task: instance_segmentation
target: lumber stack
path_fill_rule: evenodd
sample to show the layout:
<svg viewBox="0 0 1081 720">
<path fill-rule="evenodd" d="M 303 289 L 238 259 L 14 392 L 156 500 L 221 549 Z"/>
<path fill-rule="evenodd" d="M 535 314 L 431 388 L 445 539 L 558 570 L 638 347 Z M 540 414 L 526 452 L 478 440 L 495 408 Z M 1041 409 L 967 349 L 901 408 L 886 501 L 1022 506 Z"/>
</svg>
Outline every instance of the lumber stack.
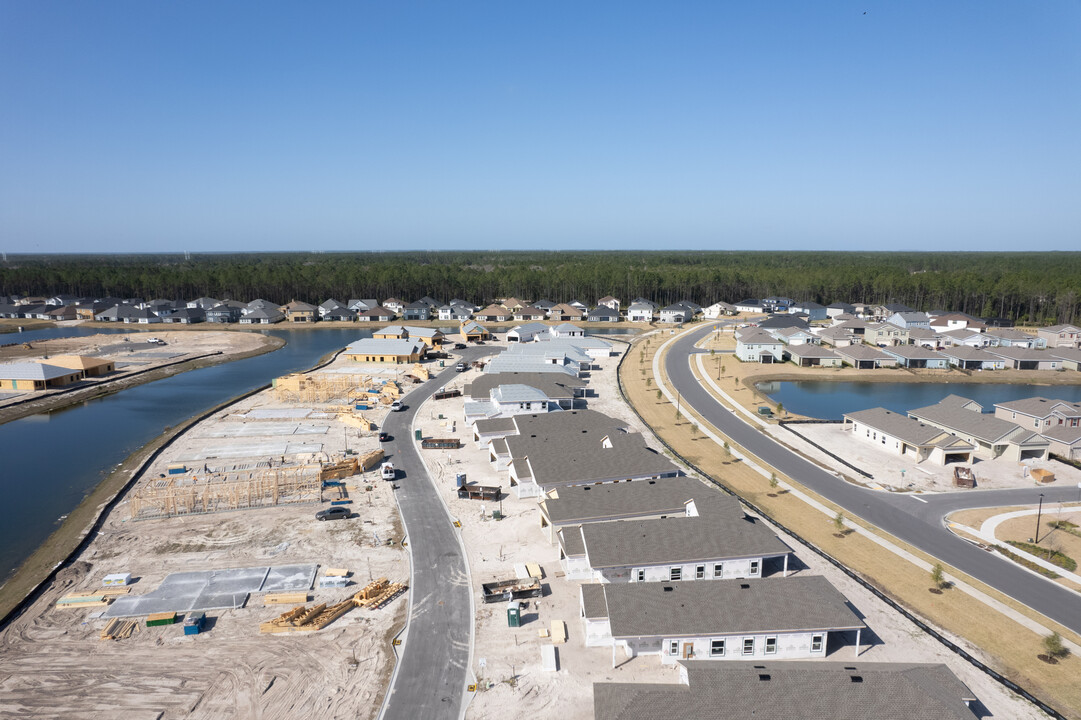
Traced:
<svg viewBox="0 0 1081 720">
<path fill-rule="evenodd" d="M 393 583 L 388 585 L 378 594 L 370 598 L 357 600 L 357 605 L 364 607 L 370 610 L 375 610 L 383 607 L 403 592 L 407 586 L 402 583 Z"/>
<path fill-rule="evenodd" d="M 303 605 L 296 607 L 272 620 L 260 624 L 260 633 L 308 632 L 319 631 L 336 620 L 356 606 L 355 599 L 351 597 L 330 607 L 323 603 L 315 605 L 310 608 Z"/>
<path fill-rule="evenodd" d="M 56 605 L 57 608 L 71 609 L 88 608 L 100 608 L 109 605 L 114 598 L 99 593 L 93 594 L 72 594 L 66 595 L 57 600 Z"/>
<path fill-rule="evenodd" d="M 383 577 L 369 583 L 360 591 L 356 593 L 354 597 L 358 605 L 363 601 L 373 598 L 383 592 L 389 583 L 387 578 Z"/>
<path fill-rule="evenodd" d="M 268 593 L 264 598 L 264 605 L 287 604 L 305 604 L 308 600 L 308 592 L 293 592 L 291 593 Z"/>
<path fill-rule="evenodd" d="M 133 633 L 140 631 L 139 620 L 124 620 L 117 618 L 113 618 L 100 633 L 100 639 L 105 640 L 116 640 L 130 638 Z"/>
</svg>

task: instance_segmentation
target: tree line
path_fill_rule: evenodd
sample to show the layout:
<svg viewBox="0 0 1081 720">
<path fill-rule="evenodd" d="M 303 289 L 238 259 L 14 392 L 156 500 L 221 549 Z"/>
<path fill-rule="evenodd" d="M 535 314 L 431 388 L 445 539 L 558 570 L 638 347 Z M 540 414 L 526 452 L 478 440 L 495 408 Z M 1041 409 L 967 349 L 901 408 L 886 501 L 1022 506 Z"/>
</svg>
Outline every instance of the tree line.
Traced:
<svg viewBox="0 0 1081 720">
<path fill-rule="evenodd" d="M 1037 324 L 1081 321 L 1081 253 L 765 252 L 751 251 L 479 252 L 281 253 L 102 255 L 10 255 L 0 266 L 0 294 L 49 295 L 60 293 L 93 297 L 190 298 L 209 296 L 221 299 L 321 302 L 329 298 L 398 298 L 409 301 L 428 295 L 443 301 L 456 297 L 482 304 L 507 296 L 536 300 L 596 302 L 601 296 L 614 295 L 625 303 L 640 295 L 664 305 L 688 298 L 705 306 L 720 299 L 729 302 L 775 295 L 827 305 L 835 301 L 877 303 L 899 302 L 920 310 L 944 309 Z"/>
</svg>

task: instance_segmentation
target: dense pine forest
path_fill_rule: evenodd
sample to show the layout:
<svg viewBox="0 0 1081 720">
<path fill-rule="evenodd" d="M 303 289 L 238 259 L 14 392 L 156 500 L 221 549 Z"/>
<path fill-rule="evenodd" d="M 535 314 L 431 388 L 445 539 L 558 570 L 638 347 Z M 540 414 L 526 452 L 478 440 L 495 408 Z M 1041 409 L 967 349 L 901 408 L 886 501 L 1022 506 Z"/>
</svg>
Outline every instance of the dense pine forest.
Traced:
<svg viewBox="0 0 1081 720">
<path fill-rule="evenodd" d="M 592 303 L 609 293 L 626 302 L 640 295 L 664 304 L 687 298 L 702 304 L 776 295 L 819 302 L 900 302 L 921 310 L 946 309 L 1037 324 L 1081 321 L 1081 253 L 749 252 L 520 252 L 289 253 L 170 255 L 9 255 L 0 266 L 0 294 L 103 296 L 188 299 L 206 295 L 222 299 L 320 302 L 329 298 L 397 297 L 410 301 L 426 295 L 445 301 L 457 296 L 480 304 L 506 296 Z"/>
</svg>

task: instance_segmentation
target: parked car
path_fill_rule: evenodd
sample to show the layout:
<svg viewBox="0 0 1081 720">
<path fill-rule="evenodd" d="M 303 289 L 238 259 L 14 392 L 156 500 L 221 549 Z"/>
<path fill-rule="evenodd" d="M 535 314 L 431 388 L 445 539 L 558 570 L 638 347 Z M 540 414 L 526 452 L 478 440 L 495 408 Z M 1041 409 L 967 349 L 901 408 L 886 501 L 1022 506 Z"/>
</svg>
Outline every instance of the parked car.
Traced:
<svg viewBox="0 0 1081 720">
<path fill-rule="evenodd" d="M 380 473 L 383 480 L 394 480 L 396 477 L 396 471 L 392 463 L 386 462 L 381 465 Z"/>
<path fill-rule="evenodd" d="M 390 409 L 391 411 L 396 412 L 404 410 L 405 406 L 399 401 L 395 401 L 391 404 Z"/>
<path fill-rule="evenodd" d="M 381 431 L 378 436 L 379 442 L 388 442 L 392 440 L 390 434 L 385 431 Z"/>
<path fill-rule="evenodd" d="M 332 506 L 316 513 L 316 520 L 323 521 L 335 519 L 346 519 L 350 517 L 350 512 L 346 507 L 340 506 Z"/>
<path fill-rule="evenodd" d="M 455 371 L 456 369 L 456 372 L 464 372 L 467 370 L 467 366 L 465 362 L 461 362 L 456 365 Z"/>
<path fill-rule="evenodd" d="M 453 349 L 464 349 L 467 347 L 466 344 L 462 343 L 455 343 L 453 347 L 455 348 Z"/>
</svg>

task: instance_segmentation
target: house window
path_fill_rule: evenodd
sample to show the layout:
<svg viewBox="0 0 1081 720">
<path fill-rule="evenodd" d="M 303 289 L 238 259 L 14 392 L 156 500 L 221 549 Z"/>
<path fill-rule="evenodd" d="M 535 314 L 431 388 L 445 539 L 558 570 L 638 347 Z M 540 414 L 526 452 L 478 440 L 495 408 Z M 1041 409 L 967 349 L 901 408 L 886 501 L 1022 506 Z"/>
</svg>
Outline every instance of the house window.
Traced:
<svg viewBox="0 0 1081 720">
<path fill-rule="evenodd" d="M 637 572 L 637 582 L 644 582 L 645 580 L 645 570 L 641 569 L 640 568 Z"/>
<path fill-rule="evenodd" d="M 754 638 L 745 638 L 743 641 L 743 648 L 742 655 L 753 655 L 754 651 Z"/>
<path fill-rule="evenodd" d="M 678 641 L 670 641 L 669 656 L 679 656 L 679 645 Z"/>
<path fill-rule="evenodd" d="M 710 657 L 723 657 L 725 653 L 725 639 L 715 639 L 711 641 L 710 652 Z"/>
<path fill-rule="evenodd" d="M 677 582 L 681 580 L 682 569 L 679 567 L 670 568 L 670 581 Z"/>
<path fill-rule="evenodd" d="M 704 579 L 705 575 L 705 565 L 700 565 L 696 567 L 696 580 L 700 580 Z"/>
<path fill-rule="evenodd" d="M 760 574 L 760 560 L 753 560 L 750 562 L 749 575 L 756 576 Z"/>
<path fill-rule="evenodd" d="M 723 578 L 723 564 L 718 563 L 714 565 L 713 572 L 713 578 Z"/>
<path fill-rule="evenodd" d="M 776 654 L 777 650 L 777 637 L 767 637 L 765 641 L 765 654 Z"/>
<path fill-rule="evenodd" d="M 812 635 L 811 642 L 811 647 L 810 649 L 812 653 L 819 653 L 823 651 L 823 635 Z"/>
</svg>

